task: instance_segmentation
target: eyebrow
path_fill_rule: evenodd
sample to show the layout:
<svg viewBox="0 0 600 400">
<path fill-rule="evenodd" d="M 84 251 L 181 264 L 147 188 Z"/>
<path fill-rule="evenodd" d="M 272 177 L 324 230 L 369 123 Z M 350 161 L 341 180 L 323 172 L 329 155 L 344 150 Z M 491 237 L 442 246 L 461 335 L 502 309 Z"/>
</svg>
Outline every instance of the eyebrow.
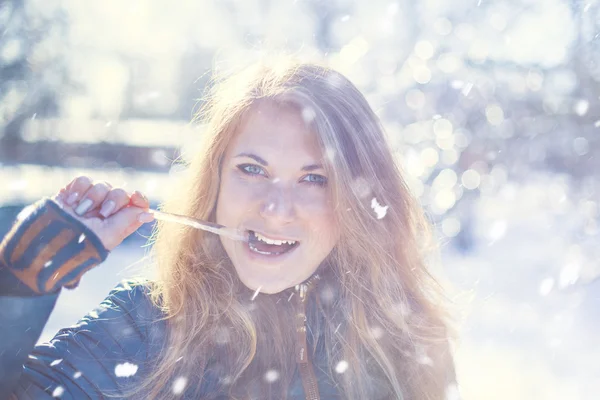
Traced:
<svg viewBox="0 0 600 400">
<path fill-rule="evenodd" d="M 242 157 L 246 157 L 250 158 L 254 160 L 260 164 L 266 167 L 269 165 L 268 162 L 259 156 L 255 154 L 243 152 L 235 156 L 234 158 Z M 304 166 L 300 169 L 303 171 L 313 171 L 319 169 L 323 169 L 323 166 L 319 164 L 311 164 L 309 165 Z"/>
</svg>

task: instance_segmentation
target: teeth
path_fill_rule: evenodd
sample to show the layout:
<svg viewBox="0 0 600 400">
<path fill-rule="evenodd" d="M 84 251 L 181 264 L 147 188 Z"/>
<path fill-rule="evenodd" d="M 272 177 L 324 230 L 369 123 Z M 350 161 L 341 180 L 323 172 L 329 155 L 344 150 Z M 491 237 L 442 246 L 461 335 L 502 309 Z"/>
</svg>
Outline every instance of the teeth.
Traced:
<svg viewBox="0 0 600 400">
<path fill-rule="evenodd" d="M 278 240 L 267 238 L 256 232 L 254 232 L 255 235 L 257 239 L 264 242 L 268 244 L 277 245 L 288 244 L 293 245 L 297 242 L 294 241 Z"/>
<path fill-rule="evenodd" d="M 249 244 L 249 248 L 253 251 L 260 254 L 269 255 L 277 255 L 281 253 L 265 252 L 259 250 L 250 243 Z"/>
</svg>

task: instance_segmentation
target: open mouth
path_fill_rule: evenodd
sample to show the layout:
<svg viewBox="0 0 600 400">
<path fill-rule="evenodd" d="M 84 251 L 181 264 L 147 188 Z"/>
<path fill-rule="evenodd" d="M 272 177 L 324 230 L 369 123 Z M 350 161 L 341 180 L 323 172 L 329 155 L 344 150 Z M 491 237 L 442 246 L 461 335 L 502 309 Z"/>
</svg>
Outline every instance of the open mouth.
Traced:
<svg viewBox="0 0 600 400">
<path fill-rule="evenodd" d="M 279 240 L 271 239 L 256 232 L 249 229 L 249 235 L 248 246 L 251 251 L 259 254 L 277 256 L 286 253 L 300 245 L 299 241 L 285 240 Z"/>
</svg>

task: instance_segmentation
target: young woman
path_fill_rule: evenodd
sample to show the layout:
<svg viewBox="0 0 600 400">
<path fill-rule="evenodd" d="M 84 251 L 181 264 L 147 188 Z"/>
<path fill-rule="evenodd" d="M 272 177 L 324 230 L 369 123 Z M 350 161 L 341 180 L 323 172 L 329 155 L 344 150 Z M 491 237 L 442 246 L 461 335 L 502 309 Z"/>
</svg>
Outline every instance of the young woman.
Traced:
<svg viewBox="0 0 600 400">
<path fill-rule="evenodd" d="M 102 262 L 111 250 L 143 223 L 153 220 L 146 198 L 82 176 L 70 182 L 55 198 L 42 200 L 17 222 L 0 246 L 0 308 L 9 312 L 0 312 L 0 392 L 11 398 L 81 398 L 386 399 L 420 400 L 445 399 L 455 380 L 439 288 L 426 269 L 424 259 L 428 241 L 428 227 L 420 207 L 410 193 L 387 144 L 381 124 L 363 96 L 345 77 L 327 68 L 309 64 L 277 63 L 271 65 L 259 64 L 214 85 L 203 113 L 207 124 L 202 138 L 204 145 L 189 166 L 188 175 L 162 210 L 207 220 L 240 230 L 248 239 L 236 240 L 168 222 L 158 224 L 153 243 L 159 277 L 151 282 L 130 282 L 119 285 L 98 308 L 74 326 L 60 331 L 50 343 L 34 346 L 62 287 L 74 288 L 85 271 Z"/>
</svg>

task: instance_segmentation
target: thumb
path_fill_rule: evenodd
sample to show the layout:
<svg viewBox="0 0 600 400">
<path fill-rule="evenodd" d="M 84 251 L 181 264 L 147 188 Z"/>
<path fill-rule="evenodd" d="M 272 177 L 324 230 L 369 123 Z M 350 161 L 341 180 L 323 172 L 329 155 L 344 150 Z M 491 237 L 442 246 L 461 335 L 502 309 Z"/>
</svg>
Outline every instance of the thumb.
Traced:
<svg viewBox="0 0 600 400">
<path fill-rule="evenodd" d="M 130 205 L 120 210 L 108 218 L 106 221 L 110 232 L 113 232 L 115 236 L 114 239 L 118 241 L 117 245 L 134 232 L 146 222 L 150 222 L 154 219 L 153 215 L 147 212 L 147 209 Z"/>
</svg>

